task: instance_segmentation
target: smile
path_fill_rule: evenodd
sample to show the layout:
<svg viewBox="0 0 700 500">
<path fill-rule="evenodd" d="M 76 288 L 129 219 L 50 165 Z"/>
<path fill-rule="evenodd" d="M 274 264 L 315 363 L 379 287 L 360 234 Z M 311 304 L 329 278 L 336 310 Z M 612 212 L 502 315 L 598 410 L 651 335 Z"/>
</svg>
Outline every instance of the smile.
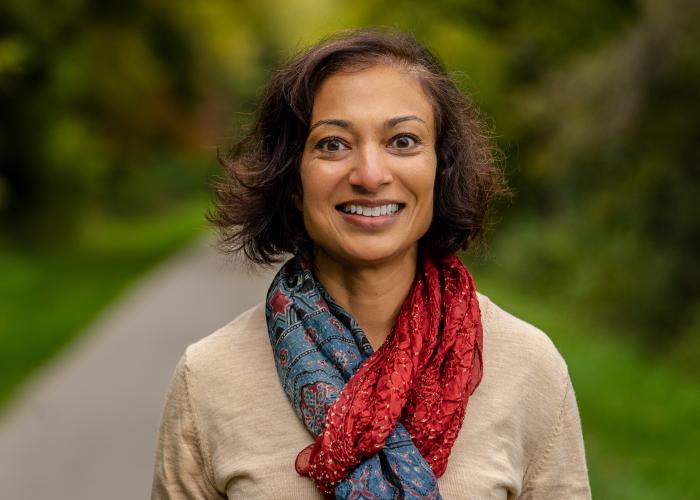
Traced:
<svg viewBox="0 0 700 500">
<path fill-rule="evenodd" d="M 386 204 L 372 207 L 352 203 L 348 203 L 338 207 L 343 213 L 359 215 L 366 217 L 377 217 L 395 214 L 397 212 L 402 208 L 402 205 L 395 203 Z"/>
</svg>

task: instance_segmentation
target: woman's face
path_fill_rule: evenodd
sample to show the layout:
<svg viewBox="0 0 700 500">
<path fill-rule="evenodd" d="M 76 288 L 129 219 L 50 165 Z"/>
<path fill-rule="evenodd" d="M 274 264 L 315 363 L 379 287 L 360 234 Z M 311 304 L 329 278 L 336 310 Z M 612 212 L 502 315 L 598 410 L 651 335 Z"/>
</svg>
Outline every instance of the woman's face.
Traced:
<svg viewBox="0 0 700 500">
<path fill-rule="evenodd" d="M 303 194 L 297 206 L 302 210 L 306 230 L 320 252 L 344 264 L 355 265 L 371 265 L 399 257 L 416 248 L 418 241 L 429 228 L 433 213 L 433 189 L 436 172 L 435 129 L 432 107 L 416 76 L 390 65 L 379 64 L 359 71 L 335 73 L 322 83 L 316 95 L 312 112 L 310 130 L 303 153 L 300 172 Z"/>
</svg>

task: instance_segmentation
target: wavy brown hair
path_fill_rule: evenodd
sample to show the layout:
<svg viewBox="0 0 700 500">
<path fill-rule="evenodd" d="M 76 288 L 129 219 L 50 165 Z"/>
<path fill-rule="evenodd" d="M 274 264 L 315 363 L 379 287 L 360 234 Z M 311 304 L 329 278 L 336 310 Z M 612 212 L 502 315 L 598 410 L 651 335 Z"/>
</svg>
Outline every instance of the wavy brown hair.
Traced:
<svg viewBox="0 0 700 500">
<path fill-rule="evenodd" d="M 208 218 L 221 232 L 220 248 L 228 253 L 243 251 L 251 261 L 261 264 L 275 263 L 286 253 L 293 253 L 312 244 L 304 227 L 302 215 L 292 200 L 302 193 L 299 167 L 309 127 L 315 93 L 323 81 L 335 72 L 365 67 L 379 63 L 394 64 L 414 72 L 431 101 L 435 118 L 437 167 L 434 195 L 433 221 L 420 243 L 435 254 L 442 255 L 466 248 L 483 232 L 487 211 L 493 198 L 507 193 L 502 173 L 495 161 L 491 142 L 471 100 L 460 91 L 437 56 L 407 33 L 384 29 L 361 29 L 341 32 L 323 40 L 295 56 L 275 73 L 260 102 L 253 128 L 221 161 L 226 171 L 225 177 L 215 184 L 215 208 Z"/>
</svg>

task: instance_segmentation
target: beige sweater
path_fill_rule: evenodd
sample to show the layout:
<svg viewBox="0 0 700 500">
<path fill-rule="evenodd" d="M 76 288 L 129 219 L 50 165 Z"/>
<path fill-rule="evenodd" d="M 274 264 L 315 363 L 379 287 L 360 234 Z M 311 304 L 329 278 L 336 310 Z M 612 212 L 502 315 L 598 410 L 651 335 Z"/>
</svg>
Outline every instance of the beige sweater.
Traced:
<svg viewBox="0 0 700 500">
<path fill-rule="evenodd" d="M 263 305 L 257 305 L 215 333 L 190 346 L 178 365 L 167 397 L 157 445 L 152 499 L 203 499 L 226 498 L 259 499 L 314 499 L 321 498 L 310 479 L 296 475 L 294 464 L 297 453 L 312 441 L 312 437 L 296 416 L 279 383 L 267 334 Z M 539 330 L 505 312 L 484 296 L 480 296 L 484 337 L 484 375 L 481 383 L 469 401 L 464 423 L 451 453 L 446 472 L 438 481 L 444 499 L 587 499 L 590 495 L 579 415 L 566 364 L 548 337 Z"/>
</svg>

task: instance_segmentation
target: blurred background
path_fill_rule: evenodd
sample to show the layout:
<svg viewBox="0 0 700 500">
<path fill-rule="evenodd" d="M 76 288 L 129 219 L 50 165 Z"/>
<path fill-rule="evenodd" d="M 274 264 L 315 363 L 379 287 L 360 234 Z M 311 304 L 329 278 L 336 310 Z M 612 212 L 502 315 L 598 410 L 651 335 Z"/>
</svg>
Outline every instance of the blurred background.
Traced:
<svg viewBox="0 0 700 500">
<path fill-rule="evenodd" d="M 256 100 L 275 66 L 299 48 L 341 28 L 384 24 L 411 31 L 440 55 L 461 86 L 478 104 L 498 143 L 514 198 L 499 207 L 487 244 L 465 256 L 481 290 L 506 309 L 540 327 L 551 336 L 569 364 L 581 411 L 594 497 L 603 498 L 698 498 L 700 489 L 700 284 L 700 2 L 689 0 L 490 1 L 462 0 L 345 3 L 314 0 L 162 1 L 0 0 L 0 411 L 9 405 L 28 376 L 73 340 L 141 274 L 205 231 L 204 213 L 210 205 L 209 182 L 218 171 L 217 150 L 230 144 L 250 119 Z"/>
</svg>

